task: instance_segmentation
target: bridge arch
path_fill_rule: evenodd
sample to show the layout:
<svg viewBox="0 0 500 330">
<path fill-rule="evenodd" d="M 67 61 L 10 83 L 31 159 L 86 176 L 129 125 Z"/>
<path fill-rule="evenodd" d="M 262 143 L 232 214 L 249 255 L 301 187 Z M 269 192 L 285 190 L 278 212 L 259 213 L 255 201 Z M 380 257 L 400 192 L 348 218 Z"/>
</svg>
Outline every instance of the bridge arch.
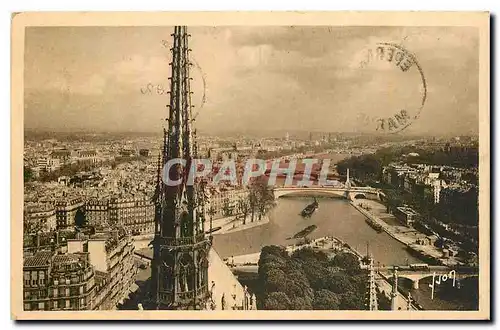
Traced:
<svg viewBox="0 0 500 330">
<path fill-rule="evenodd" d="M 358 192 L 360 193 L 352 193 L 351 195 L 353 200 L 356 199 L 365 199 L 368 197 L 364 194 L 366 193 Z"/>
<path fill-rule="evenodd" d="M 274 190 L 275 199 L 286 196 L 294 196 L 298 197 L 307 196 L 321 196 L 339 198 L 345 198 L 345 191 L 329 190 L 319 190 L 307 188 L 301 189 L 295 189 L 279 188 Z"/>
<path fill-rule="evenodd" d="M 283 196 L 291 195 L 298 196 L 321 196 L 338 197 L 350 199 L 361 198 L 368 198 L 368 195 L 373 195 L 378 197 L 379 190 L 374 188 L 368 187 L 360 187 L 352 188 L 348 189 L 344 187 L 274 187 L 274 192 L 275 200 Z"/>
<path fill-rule="evenodd" d="M 413 289 L 419 289 L 420 283 L 422 281 L 427 279 L 432 278 L 433 274 L 434 273 L 418 273 L 414 274 L 398 274 L 398 279 L 411 281 Z M 471 278 L 474 278 L 478 276 L 477 274 L 457 274 L 456 273 L 455 278 L 456 281 L 460 281 Z M 439 272 L 438 272 L 434 274 L 436 276 L 444 275 L 443 273 Z M 453 278 L 449 277 L 446 281 L 450 281 Z M 427 285 L 427 280 L 426 283 Z"/>
</svg>

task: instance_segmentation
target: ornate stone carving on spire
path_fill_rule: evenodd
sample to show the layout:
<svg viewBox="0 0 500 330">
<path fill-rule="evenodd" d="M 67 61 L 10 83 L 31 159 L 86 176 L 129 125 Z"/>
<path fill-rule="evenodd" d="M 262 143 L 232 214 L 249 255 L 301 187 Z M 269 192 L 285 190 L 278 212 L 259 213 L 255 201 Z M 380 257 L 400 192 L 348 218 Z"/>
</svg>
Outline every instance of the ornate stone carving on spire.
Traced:
<svg viewBox="0 0 500 330">
<path fill-rule="evenodd" d="M 188 45 L 189 35 L 185 26 L 174 27 L 171 65 L 169 114 L 165 121 L 167 125 L 163 138 L 162 173 L 158 180 L 155 196 L 156 213 L 156 228 L 155 237 L 152 243 L 154 250 L 152 265 L 151 306 L 156 309 L 205 309 L 209 298 L 208 285 L 208 253 L 211 246 L 204 229 L 204 194 L 199 184 L 189 185 L 187 179 L 192 162 L 196 157 L 195 136 L 192 127 L 190 72 L 191 63 L 189 59 L 190 50 Z M 175 163 L 164 173 L 166 165 L 175 159 L 181 159 L 185 164 Z M 181 184 L 168 185 L 165 178 Z"/>
<path fill-rule="evenodd" d="M 370 256 L 369 261 L 369 280 L 368 295 L 369 303 L 368 301 L 370 311 L 378 310 L 378 304 L 376 286 L 375 279 L 374 260 Z"/>
</svg>

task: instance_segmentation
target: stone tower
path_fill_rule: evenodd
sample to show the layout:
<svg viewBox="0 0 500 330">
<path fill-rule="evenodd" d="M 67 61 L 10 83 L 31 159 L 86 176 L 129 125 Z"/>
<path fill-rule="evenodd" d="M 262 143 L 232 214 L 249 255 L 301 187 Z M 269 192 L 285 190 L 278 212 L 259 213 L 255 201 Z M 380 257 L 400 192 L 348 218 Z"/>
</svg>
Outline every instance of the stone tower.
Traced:
<svg viewBox="0 0 500 330">
<path fill-rule="evenodd" d="M 190 69 L 192 64 L 189 59 L 190 50 L 188 46 L 189 35 L 186 27 L 174 27 L 173 40 L 169 99 L 169 113 L 164 131 L 162 155 L 159 160 L 156 192 L 154 197 L 155 207 L 155 237 L 151 243 L 153 247 L 153 257 L 150 295 L 148 303 L 150 309 L 206 309 L 209 296 L 208 287 L 208 256 L 211 244 L 204 230 L 204 189 L 199 182 L 191 185 L 187 182 L 189 171 L 196 156 L 195 133 L 192 128 L 193 117 L 191 111 Z"/>
</svg>

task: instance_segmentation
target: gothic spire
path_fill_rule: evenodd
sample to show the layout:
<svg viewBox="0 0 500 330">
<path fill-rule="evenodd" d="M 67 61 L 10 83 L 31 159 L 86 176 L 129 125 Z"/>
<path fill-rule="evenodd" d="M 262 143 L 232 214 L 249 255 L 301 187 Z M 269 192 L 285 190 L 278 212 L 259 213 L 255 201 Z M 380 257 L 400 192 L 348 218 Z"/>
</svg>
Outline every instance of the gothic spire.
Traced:
<svg viewBox="0 0 500 330">
<path fill-rule="evenodd" d="M 369 257 L 369 284 L 368 291 L 369 289 L 368 295 L 369 303 L 368 301 L 370 311 L 378 310 L 378 304 L 376 287 L 375 278 L 374 262 L 373 258 Z"/>
<path fill-rule="evenodd" d="M 176 26 L 172 35 L 173 39 L 170 85 L 167 125 L 163 139 L 162 172 L 159 197 L 156 206 L 157 228 L 153 242 L 154 252 L 152 264 L 152 292 L 151 302 L 154 308 L 169 309 L 202 308 L 207 300 L 208 290 L 208 254 L 210 243 L 204 232 L 204 220 L 203 193 L 198 185 L 190 185 L 187 180 L 192 161 L 196 157 L 195 138 L 192 126 L 190 74 L 189 46 L 188 41 L 190 36 L 185 26 Z"/>
</svg>

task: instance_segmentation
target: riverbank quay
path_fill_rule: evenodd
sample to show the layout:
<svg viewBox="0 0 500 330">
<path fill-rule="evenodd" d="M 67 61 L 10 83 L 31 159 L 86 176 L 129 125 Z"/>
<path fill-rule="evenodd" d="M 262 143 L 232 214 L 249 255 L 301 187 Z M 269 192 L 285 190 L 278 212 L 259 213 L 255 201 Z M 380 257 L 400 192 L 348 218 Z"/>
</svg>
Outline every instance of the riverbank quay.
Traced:
<svg viewBox="0 0 500 330">
<path fill-rule="evenodd" d="M 363 255 L 338 238 L 330 236 L 324 236 L 326 237 L 321 237 L 302 244 L 292 244 L 285 246 L 285 250 L 290 254 L 300 249 L 307 248 L 311 248 L 316 250 L 320 250 L 334 254 L 342 252 L 354 253 L 360 260 L 364 257 Z M 244 265 L 246 266 L 251 265 L 257 265 L 260 257 L 260 252 L 229 257 L 224 259 L 224 260 L 228 266 L 232 267 Z"/>
<path fill-rule="evenodd" d="M 215 220 L 212 223 L 212 228 L 220 227 L 220 229 L 212 233 L 213 236 L 217 235 L 236 232 L 252 228 L 266 224 L 270 221 L 268 215 L 263 215 L 259 220 L 255 219 L 251 222 L 251 217 L 248 215 L 244 225 L 242 218 L 236 218 L 235 216 L 227 217 Z M 209 230 L 209 223 L 205 223 L 205 230 Z"/>
<path fill-rule="evenodd" d="M 263 225 L 269 223 L 269 218 L 267 215 L 258 220 L 254 220 L 252 223 L 249 218 L 244 226 L 242 223 L 242 218 L 236 220 L 232 217 L 227 217 L 214 220 L 212 224 L 212 228 L 221 227 L 217 231 L 212 233 L 213 236 L 217 235 L 226 234 L 232 233 L 249 229 Z M 154 238 L 154 234 L 148 234 L 142 235 L 133 236 L 133 240 L 135 248 L 136 253 L 135 254 L 139 256 L 148 259 L 143 254 L 149 256 L 148 251 L 152 250 L 150 244 Z M 207 233 L 210 229 L 210 222 L 206 220 L 205 225 L 205 229 Z M 208 232 L 207 236 L 211 234 Z"/>
<path fill-rule="evenodd" d="M 445 251 L 429 243 L 429 237 L 415 229 L 407 226 L 399 225 L 398 220 L 392 215 L 384 212 L 385 206 L 373 200 L 349 201 L 353 207 L 366 217 L 378 225 L 383 231 L 396 240 L 404 244 L 410 253 L 430 264 L 444 265 L 452 267 L 461 263 L 456 257 L 447 255 Z"/>
</svg>

